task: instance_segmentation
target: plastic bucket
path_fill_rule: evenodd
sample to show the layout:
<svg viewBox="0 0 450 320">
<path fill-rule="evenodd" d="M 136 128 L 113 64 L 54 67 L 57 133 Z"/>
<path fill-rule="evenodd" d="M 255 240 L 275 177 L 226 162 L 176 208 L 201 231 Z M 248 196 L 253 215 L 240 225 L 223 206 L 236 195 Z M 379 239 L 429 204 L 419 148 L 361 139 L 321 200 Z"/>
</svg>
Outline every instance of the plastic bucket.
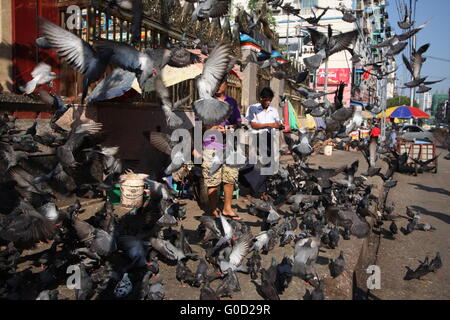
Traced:
<svg viewBox="0 0 450 320">
<path fill-rule="evenodd" d="M 327 156 L 332 156 L 333 146 L 329 145 L 328 145 L 324 147 L 324 154 Z"/>
<path fill-rule="evenodd" d="M 115 184 L 114 187 L 114 189 L 108 191 L 107 193 L 107 197 L 108 197 L 110 202 L 114 205 L 119 205 L 120 203 L 120 197 L 121 193 L 120 188 L 120 184 Z"/>
<path fill-rule="evenodd" d="M 120 189 L 120 198 L 122 207 L 127 208 L 139 208 L 143 205 L 144 189 L 144 179 L 149 176 L 145 174 L 125 174 L 120 177 L 121 184 Z"/>
<path fill-rule="evenodd" d="M 359 138 L 359 133 L 356 131 L 350 133 L 352 141 L 353 140 L 358 140 Z"/>
<path fill-rule="evenodd" d="M 367 138 L 368 138 L 370 134 L 370 130 L 360 130 L 361 136 L 362 139 Z"/>
</svg>

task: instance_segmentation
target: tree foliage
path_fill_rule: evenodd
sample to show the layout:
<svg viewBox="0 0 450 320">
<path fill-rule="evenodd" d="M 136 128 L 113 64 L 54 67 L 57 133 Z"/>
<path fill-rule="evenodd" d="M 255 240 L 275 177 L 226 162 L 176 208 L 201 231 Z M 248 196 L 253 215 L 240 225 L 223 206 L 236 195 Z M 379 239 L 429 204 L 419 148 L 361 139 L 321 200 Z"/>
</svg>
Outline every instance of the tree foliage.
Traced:
<svg viewBox="0 0 450 320">
<path fill-rule="evenodd" d="M 273 13 L 270 7 L 268 7 L 267 10 L 266 20 L 268 21 L 270 28 L 272 31 L 276 31 L 276 20 L 273 16 Z M 259 0 L 248 0 L 247 7 L 250 12 L 252 12 L 256 10 L 257 7 L 258 9 L 259 3 L 258 5 Z"/>
<path fill-rule="evenodd" d="M 410 106 L 410 97 L 402 96 L 394 96 L 394 97 L 387 100 L 387 108 L 388 108 L 405 105 L 408 106 Z M 414 104 L 413 108 L 414 107 L 419 108 L 419 105 L 417 101 L 415 99 Z"/>
</svg>

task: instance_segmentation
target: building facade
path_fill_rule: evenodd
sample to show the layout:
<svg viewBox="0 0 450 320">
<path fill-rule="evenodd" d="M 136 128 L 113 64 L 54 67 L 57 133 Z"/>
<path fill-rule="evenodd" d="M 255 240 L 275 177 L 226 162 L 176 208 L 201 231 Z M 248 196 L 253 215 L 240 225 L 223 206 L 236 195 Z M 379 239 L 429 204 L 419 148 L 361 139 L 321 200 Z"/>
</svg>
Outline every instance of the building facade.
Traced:
<svg viewBox="0 0 450 320">
<path fill-rule="evenodd" d="M 432 102 L 433 96 L 431 92 L 425 92 L 427 93 L 420 94 L 419 101 L 419 105 L 422 110 L 428 113 L 431 112 L 432 106 Z"/>
<path fill-rule="evenodd" d="M 340 82 L 346 83 L 344 94 L 344 105 L 349 106 L 351 98 L 366 103 L 372 102 L 378 96 L 377 91 L 382 89 L 376 78 L 364 73 L 363 66 L 367 63 L 371 63 L 382 57 L 380 49 L 371 49 L 370 45 L 381 42 L 390 35 L 390 28 L 387 13 L 385 9 L 386 4 L 384 0 L 337 0 L 333 1 L 325 0 L 293 0 L 285 2 L 300 10 L 300 17 L 307 18 L 320 15 L 323 11 L 314 7 L 331 7 L 316 25 L 312 25 L 305 20 L 296 16 L 287 14 L 281 8 L 271 9 L 276 22 L 276 31 L 279 36 L 279 46 L 284 56 L 303 65 L 303 59 L 314 55 L 313 46 L 306 28 L 313 28 L 326 34 L 329 24 L 333 30 L 333 34 L 345 33 L 358 28 L 360 35 L 354 47 L 356 53 L 360 54 L 363 58 L 360 63 L 354 64 L 351 55 L 347 50 L 335 54 L 328 59 L 328 91 L 333 92 Z M 342 5 L 348 8 L 365 10 L 363 14 L 359 14 L 357 23 L 349 23 L 342 20 L 343 15 L 341 11 L 333 9 Z M 324 62 L 317 72 L 317 89 L 323 90 L 325 86 L 325 72 L 326 66 Z M 396 91 L 396 76 L 394 72 L 390 76 L 387 86 L 387 98 L 394 96 Z M 245 1 L 235 0 L 236 5 L 245 6 Z M 333 95 L 329 94 L 328 100 L 333 102 Z M 392 58 L 391 64 L 394 69 L 395 62 Z"/>
</svg>

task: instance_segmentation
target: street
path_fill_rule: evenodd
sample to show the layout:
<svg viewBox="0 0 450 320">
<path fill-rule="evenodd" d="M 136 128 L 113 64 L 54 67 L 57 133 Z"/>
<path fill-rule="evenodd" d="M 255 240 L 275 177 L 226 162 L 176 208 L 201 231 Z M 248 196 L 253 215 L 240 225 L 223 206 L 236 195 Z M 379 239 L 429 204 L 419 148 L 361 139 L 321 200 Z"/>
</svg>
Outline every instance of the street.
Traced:
<svg viewBox="0 0 450 320">
<path fill-rule="evenodd" d="M 400 230 L 401 226 L 405 228 L 408 222 L 405 218 L 396 221 L 399 231 L 394 240 L 381 236 L 376 264 L 381 268 L 381 289 L 370 291 L 374 296 L 384 300 L 396 299 L 400 300 L 411 299 L 419 299 L 446 300 L 450 299 L 450 291 L 448 287 L 450 280 L 450 239 L 449 235 L 450 227 L 450 212 L 449 208 L 450 192 L 450 161 L 443 158 L 447 154 L 444 150 L 438 148 L 437 153 L 441 153 L 438 163 L 438 174 L 428 173 L 420 174 L 416 177 L 397 173 L 393 176 L 398 182 L 397 187 L 392 189 L 389 195 L 387 204 L 395 203 L 396 207 L 395 214 L 406 216 L 406 206 L 410 206 L 419 210 L 421 214 L 421 223 L 430 223 L 437 230 L 426 232 L 417 230 L 405 236 Z M 402 280 L 406 273 L 405 265 L 414 270 L 419 266 L 419 260 L 423 261 L 427 256 L 431 259 L 435 257 L 436 252 L 440 252 L 443 264 L 442 268 L 435 273 L 429 273 L 424 280 Z M 386 221 L 382 227 L 388 230 L 390 222 Z"/>
</svg>

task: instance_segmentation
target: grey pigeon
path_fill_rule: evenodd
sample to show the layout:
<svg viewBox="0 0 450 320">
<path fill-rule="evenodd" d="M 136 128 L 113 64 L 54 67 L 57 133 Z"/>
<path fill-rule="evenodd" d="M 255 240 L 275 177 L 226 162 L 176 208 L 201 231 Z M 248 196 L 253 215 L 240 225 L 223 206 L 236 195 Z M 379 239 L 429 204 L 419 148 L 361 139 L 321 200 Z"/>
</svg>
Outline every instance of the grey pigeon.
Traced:
<svg viewBox="0 0 450 320">
<path fill-rule="evenodd" d="M 217 18 L 227 14 L 231 1 L 229 0 L 203 0 L 198 2 L 197 6 L 192 14 L 191 22 L 195 22 L 197 20 L 201 21 L 208 18 Z"/>
<path fill-rule="evenodd" d="M 130 41 L 133 43 L 138 43 L 141 38 L 141 27 L 144 9 L 142 0 L 107 0 L 108 6 L 114 9 L 123 9 L 128 10 L 132 12 L 131 33 L 131 37 Z"/>
<path fill-rule="evenodd" d="M 268 300 L 280 300 L 278 293 L 275 287 L 275 285 L 273 281 L 271 281 L 268 271 L 263 268 L 262 268 L 260 272 L 261 274 L 261 283 L 260 285 L 256 283 L 256 289 L 263 299 Z"/>
<path fill-rule="evenodd" d="M 170 50 L 166 49 L 147 49 L 142 52 L 127 44 L 103 39 L 99 39 L 94 43 L 94 48 L 101 53 L 104 52 L 112 52 L 110 59 L 110 63 L 125 70 L 135 73 L 141 89 L 144 90 L 146 82 L 154 76 L 158 75 L 163 67 L 167 64 L 170 59 Z"/>
<path fill-rule="evenodd" d="M 328 27 L 328 35 L 311 28 L 307 28 L 307 30 L 310 34 L 314 46 L 314 50 L 316 54 L 322 51 L 320 50 L 325 50 L 325 59 L 336 53 L 346 49 L 355 42 L 359 34 L 358 30 L 354 30 L 336 35 L 332 35 L 331 24 Z"/>
<path fill-rule="evenodd" d="M 37 300 L 58 300 L 58 297 L 59 293 L 57 289 L 53 290 L 45 290 L 41 291 L 36 299 Z"/>
<path fill-rule="evenodd" d="M 223 257 L 219 256 L 219 261 L 220 269 L 224 272 L 230 269 L 233 271 L 247 271 L 246 266 L 242 265 L 244 257 L 250 252 L 252 243 L 253 237 L 251 233 L 247 233 L 238 239 L 236 243 L 232 247 L 232 249 L 228 257 Z"/>
<path fill-rule="evenodd" d="M 219 298 L 215 290 L 210 287 L 209 282 L 210 281 L 206 281 L 200 291 L 200 300 L 219 300 Z"/>
<path fill-rule="evenodd" d="M 83 263 L 81 263 L 78 265 L 80 272 L 80 279 L 79 288 L 75 288 L 75 296 L 76 300 L 89 300 L 92 296 L 94 293 L 94 285 L 92 280 L 90 276 L 87 272 L 85 267 Z"/>
<path fill-rule="evenodd" d="M 151 284 L 149 289 L 148 296 L 149 300 L 163 300 L 165 296 L 165 291 L 163 283 L 160 281 L 154 282 L 156 283 Z"/>
<path fill-rule="evenodd" d="M 345 268 L 345 260 L 343 255 L 343 251 L 341 251 L 340 254 L 336 260 L 332 261 L 329 265 L 331 276 L 334 278 L 338 277 L 344 270 Z"/>
<path fill-rule="evenodd" d="M 106 50 L 98 53 L 86 42 L 74 34 L 64 29 L 41 17 L 39 17 L 40 30 L 42 34 L 51 46 L 58 54 L 64 60 L 77 71 L 84 75 L 83 82 L 82 98 L 81 101 L 83 103 L 87 93 L 89 85 L 97 80 L 103 75 L 113 53 L 111 50 Z"/>
<path fill-rule="evenodd" d="M 122 68 L 116 68 L 105 77 L 91 92 L 88 97 L 88 103 L 99 101 L 108 100 L 113 98 L 122 96 L 126 92 L 131 89 L 133 82 L 136 77 L 135 73 L 121 69 Z"/>
<path fill-rule="evenodd" d="M 315 272 L 314 265 L 317 258 L 319 251 L 320 239 L 315 238 L 311 237 L 307 238 L 301 239 L 296 243 L 294 253 L 294 263 L 292 269 L 292 274 L 301 278 L 306 281 L 308 281 L 315 276 Z"/>
<path fill-rule="evenodd" d="M 238 292 L 242 290 L 241 289 L 238 278 L 236 274 L 233 270 L 229 269 L 225 271 L 225 276 L 223 280 L 221 285 L 217 288 L 216 293 L 218 297 L 232 297 L 234 293 L 234 292 Z"/>
<path fill-rule="evenodd" d="M 78 165 L 78 164 L 74 157 L 74 152 L 83 144 L 84 138 L 90 135 L 100 132 L 103 124 L 97 123 L 87 124 L 81 124 L 73 129 L 72 129 L 66 142 L 63 146 L 58 147 L 56 150 L 56 154 L 61 164 L 66 167 L 74 167 Z"/>
<path fill-rule="evenodd" d="M 58 220 L 60 215 L 55 203 L 51 202 L 49 202 L 44 205 L 38 208 L 37 211 L 44 215 L 48 220 L 54 223 L 56 223 Z"/>
<path fill-rule="evenodd" d="M 153 249 L 157 251 L 163 256 L 168 259 L 174 261 L 179 261 L 185 259 L 187 256 L 180 249 L 175 247 L 173 244 L 166 240 L 151 237 L 149 241 Z"/>
<path fill-rule="evenodd" d="M 129 271 L 133 268 L 139 268 L 144 267 L 149 264 L 146 257 L 147 256 L 146 247 L 148 247 L 148 244 L 141 240 L 133 236 L 121 236 L 118 240 L 118 246 L 128 257 L 132 262 L 124 268 L 125 271 Z"/>
<path fill-rule="evenodd" d="M 411 61 L 407 59 L 404 55 L 402 55 L 403 61 L 406 67 L 414 79 L 411 82 L 405 83 L 405 86 L 410 88 L 418 86 L 426 81 L 426 77 L 421 78 L 421 73 L 422 65 L 425 60 L 422 56 L 429 48 L 430 44 L 425 44 L 418 49 L 413 51 L 411 54 Z"/>
<path fill-rule="evenodd" d="M 51 46 L 45 38 L 46 37 L 40 37 L 35 40 L 35 42 L 36 46 L 41 49 L 49 49 L 53 48 Z"/>
<path fill-rule="evenodd" d="M 94 235 L 94 239 L 90 247 L 91 250 L 95 252 L 99 255 L 103 257 L 109 256 L 110 255 L 117 250 L 117 246 L 114 237 L 105 231 L 101 229 L 95 229 Z"/>
<path fill-rule="evenodd" d="M 166 118 L 167 124 L 170 129 L 175 129 L 181 126 L 183 123 L 182 119 L 173 112 L 173 109 L 180 105 L 184 104 L 190 97 L 183 99 L 173 106 L 170 98 L 169 91 L 162 81 L 162 77 L 159 75 L 155 79 L 155 87 L 156 91 L 162 102 L 162 107 L 164 114 Z"/>
<path fill-rule="evenodd" d="M 435 272 L 442 267 L 442 262 L 439 251 L 438 253 L 437 251 L 435 258 L 434 258 L 430 261 L 429 266 L 430 271 Z"/>
<path fill-rule="evenodd" d="M 406 9 L 405 15 L 402 21 L 398 21 L 397 23 L 400 28 L 404 30 L 410 29 L 414 24 L 416 22 L 412 21 L 411 21 L 409 12 Z"/>
<path fill-rule="evenodd" d="M 231 49 L 229 45 L 225 44 L 218 44 L 213 50 L 206 61 L 204 67 L 202 74 L 196 78 L 196 82 L 199 95 L 199 99 L 194 102 L 193 108 L 196 114 L 205 125 L 215 125 L 227 119 L 232 110 L 230 105 L 223 101 L 213 98 L 224 77 L 230 68 L 231 58 Z"/>
</svg>

